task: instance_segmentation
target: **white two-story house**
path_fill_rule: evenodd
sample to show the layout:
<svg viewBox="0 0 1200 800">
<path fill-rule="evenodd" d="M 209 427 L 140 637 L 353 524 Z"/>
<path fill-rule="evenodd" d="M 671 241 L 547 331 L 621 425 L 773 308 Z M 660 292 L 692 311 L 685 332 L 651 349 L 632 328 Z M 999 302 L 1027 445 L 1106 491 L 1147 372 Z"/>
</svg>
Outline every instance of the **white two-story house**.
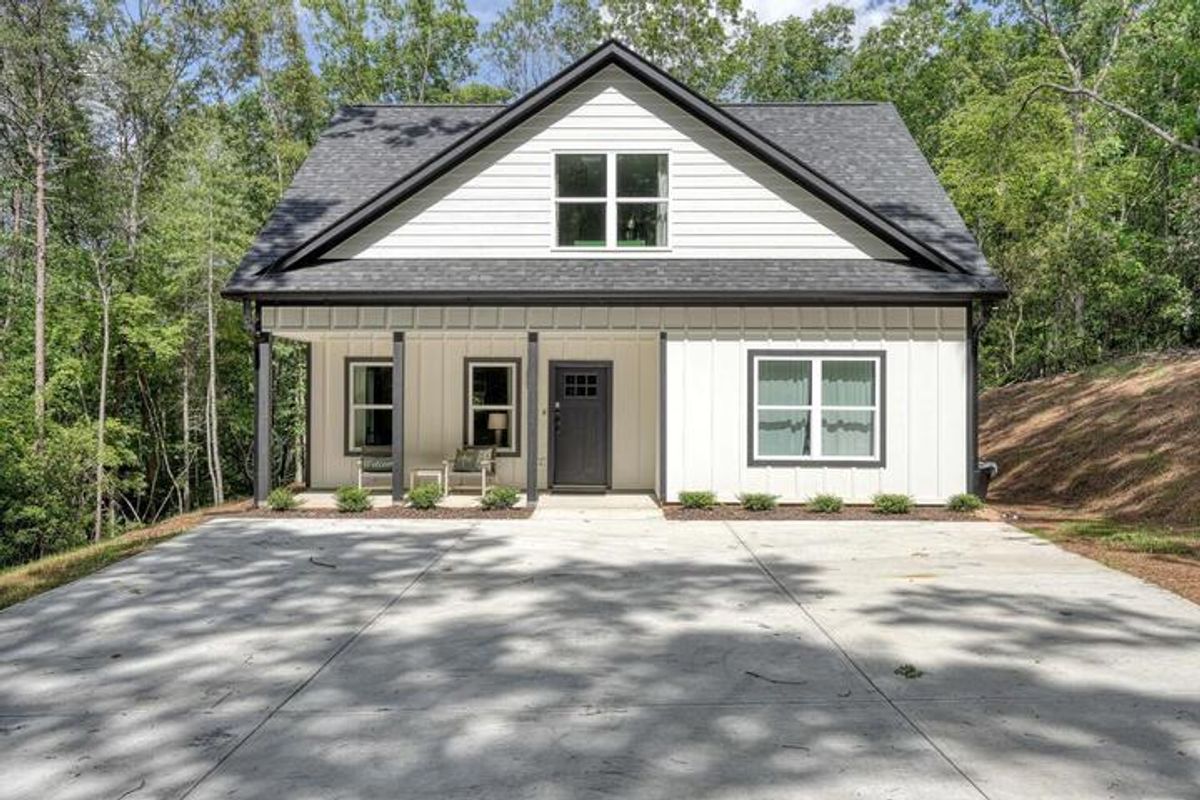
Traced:
<svg viewBox="0 0 1200 800">
<path fill-rule="evenodd" d="M 271 342 L 282 337 L 307 343 L 310 355 L 308 484 L 319 489 L 354 483 L 357 456 L 372 448 L 390 451 L 393 496 L 403 496 L 413 468 L 437 465 L 464 445 L 495 445 L 497 482 L 525 489 L 530 501 L 554 489 L 650 492 L 669 503 L 684 489 L 708 489 L 729 501 L 742 491 L 769 491 L 796 503 L 822 491 L 865 503 L 877 492 L 900 492 L 931 504 L 972 488 L 976 477 L 976 339 L 985 311 L 1006 293 L 893 107 L 887 103 L 714 105 L 617 43 L 608 42 L 510 106 L 360 106 L 343 109 L 325 131 L 223 293 L 243 302 L 255 333 L 257 374 L 257 500 L 268 492 Z"/>
</svg>

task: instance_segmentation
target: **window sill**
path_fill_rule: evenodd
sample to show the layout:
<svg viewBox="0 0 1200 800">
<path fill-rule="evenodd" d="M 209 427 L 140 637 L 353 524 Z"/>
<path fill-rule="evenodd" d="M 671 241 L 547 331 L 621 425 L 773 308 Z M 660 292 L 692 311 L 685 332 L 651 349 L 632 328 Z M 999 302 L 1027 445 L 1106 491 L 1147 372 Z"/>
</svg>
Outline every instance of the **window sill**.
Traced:
<svg viewBox="0 0 1200 800">
<path fill-rule="evenodd" d="M 882 468 L 886 467 L 884 459 L 758 459 L 751 458 L 746 465 L 750 467 L 786 467 L 797 468 L 810 467 L 825 468 L 829 467 L 852 468 Z"/>
<path fill-rule="evenodd" d="M 623 254 L 632 253 L 647 252 L 658 253 L 671 252 L 671 247 L 589 247 L 555 246 L 550 248 L 550 252 L 586 253 Z"/>
</svg>

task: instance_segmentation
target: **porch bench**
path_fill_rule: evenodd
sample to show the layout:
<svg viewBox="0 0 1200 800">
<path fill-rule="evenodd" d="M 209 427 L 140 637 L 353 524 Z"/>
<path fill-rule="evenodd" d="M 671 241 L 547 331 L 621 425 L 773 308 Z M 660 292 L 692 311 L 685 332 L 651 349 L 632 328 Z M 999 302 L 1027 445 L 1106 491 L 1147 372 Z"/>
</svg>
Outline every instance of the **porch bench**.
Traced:
<svg viewBox="0 0 1200 800">
<path fill-rule="evenodd" d="M 459 449 L 456 453 L 454 459 L 443 460 L 444 488 L 448 494 L 452 489 L 451 478 L 455 475 L 478 475 L 480 479 L 480 492 L 481 496 L 487 492 L 489 475 L 494 478 L 495 472 L 495 448 L 490 446 L 467 446 Z"/>
<path fill-rule="evenodd" d="M 390 448 L 371 447 L 373 448 L 363 448 L 362 452 L 357 460 L 357 485 L 360 489 L 365 488 L 364 479 L 369 476 L 376 475 L 386 475 L 390 478 L 394 465 Z"/>
</svg>

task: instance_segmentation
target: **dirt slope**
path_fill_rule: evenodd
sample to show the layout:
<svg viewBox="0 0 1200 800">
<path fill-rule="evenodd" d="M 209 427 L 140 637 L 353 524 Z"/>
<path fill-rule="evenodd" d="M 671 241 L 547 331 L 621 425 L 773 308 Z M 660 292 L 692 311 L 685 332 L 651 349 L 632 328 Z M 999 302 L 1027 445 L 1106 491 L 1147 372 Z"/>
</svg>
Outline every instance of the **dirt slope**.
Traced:
<svg viewBox="0 0 1200 800">
<path fill-rule="evenodd" d="M 1093 370 L 1023 383 L 988 391 L 981 398 L 981 457 L 998 462 L 1001 474 L 992 485 L 988 500 L 1003 503 L 1051 506 L 1075 513 L 1177 525 L 1200 525 L 1200 351 L 1122 360 Z"/>
</svg>

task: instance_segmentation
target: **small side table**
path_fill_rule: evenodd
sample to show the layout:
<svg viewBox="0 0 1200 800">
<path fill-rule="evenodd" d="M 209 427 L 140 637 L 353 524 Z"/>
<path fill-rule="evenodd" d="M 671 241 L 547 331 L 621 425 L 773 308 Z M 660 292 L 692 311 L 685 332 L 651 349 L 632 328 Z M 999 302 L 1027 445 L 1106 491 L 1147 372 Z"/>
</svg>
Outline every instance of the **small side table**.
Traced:
<svg viewBox="0 0 1200 800">
<path fill-rule="evenodd" d="M 435 482 L 445 493 L 444 477 L 443 470 L 439 467 L 418 467 L 410 470 L 409 477 L 409 487 L 410 491 L 415 488 L 418 481 L 424 482 Z M 433 480 L 423 480 L 431 478 Z"/>
</svg>

